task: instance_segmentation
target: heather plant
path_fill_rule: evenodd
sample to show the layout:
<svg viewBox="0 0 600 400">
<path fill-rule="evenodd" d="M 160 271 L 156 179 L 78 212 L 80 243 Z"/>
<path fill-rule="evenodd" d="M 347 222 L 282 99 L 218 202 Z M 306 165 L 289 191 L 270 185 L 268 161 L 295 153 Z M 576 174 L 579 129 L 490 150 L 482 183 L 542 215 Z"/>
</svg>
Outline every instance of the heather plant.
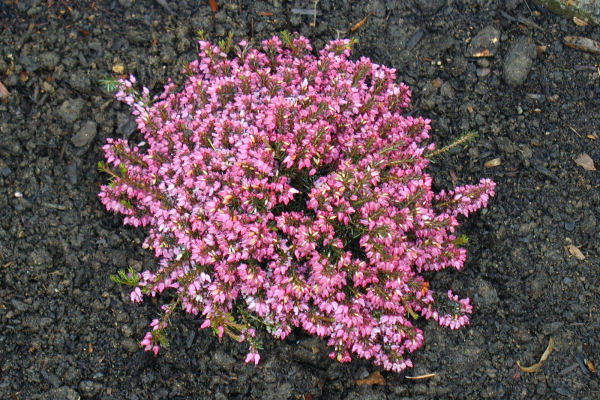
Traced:
<svg viewBox="0 0 600 400">
<path fill-rule="evenodd" d="M 154 320 L 141 345 L 157 354 L 166 341 L 164 331 L 173 312 L 178 308 L 203 318 L 202 328 L 211 328 L 220 338 L 227 335 L 250 346 L 245 362 L 259 363 L 258 328 L 282 340 L 296 327 L 326 340 L 331 349 L 330 357 L 344 363 L 353 355 L 370 360 L 388 370 L 399 372 L 413 365 L 407 355 L 423 345 L 423 332 L 413 323 L 420 317 L 436 320 L 439 325 L 455 330 L 468 323 L 471 304 L 450 291 L 436 297 L 422 273 L 449 268 L 461 269 L 466 259 L 465 238 L 454 233 L 460 218 L 486 206 L 495 186 L 490 179 L 434 194 L 431 176 L 424 172 L 435 145 L 426 143 L 430 129 L 429 119 L 401 115 L 410 102 L 410 88 L 396 81 L 395 71 L 364 58 L 350 60 L 351 40 L 333 40 L 315 55 L 308 39 L 286 34 L 264 41 L 259 49 L 242 41 L 231 59 L 221 47 L 201 41 L 199 58 L 185 67 L 185 83 L 179 88 L 169 81 L 161 95 L 151 100 L 148 89 L 135 90 L 135 77 L 119 80 L 117 98 L 131 106 L 145 141 L 135 146 L 121 139 L 108 139 L 101 169 L 111 175 L 111 182 L 101 188 L 100 199 L 107 209 L 124 215 L 124 223 L 149 230 L 143 247 L 153 249 L 158 261 L 157 271 L 121 272 L 112 279 L 132 285 L 131 300 L 135 303 L 169 290 L 174 300 L 162 306 L 163 316 Z"/>
</svg>

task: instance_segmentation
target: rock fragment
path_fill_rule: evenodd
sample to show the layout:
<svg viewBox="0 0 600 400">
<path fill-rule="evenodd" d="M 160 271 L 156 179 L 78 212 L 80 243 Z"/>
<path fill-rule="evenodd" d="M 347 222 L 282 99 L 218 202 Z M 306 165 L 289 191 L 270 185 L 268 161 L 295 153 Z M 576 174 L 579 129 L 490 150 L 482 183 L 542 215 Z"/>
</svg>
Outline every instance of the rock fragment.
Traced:
<svg viewBox="0 0 600 400">
<path fill-rule="evenodd" d="M 58 110 L 58 115 L 62 118 L 64 122 L 68 123 L 72 123 L 79 119 L 80 115 L 85 103 L 83 99 L 79 98 L 74 98 L 76 99 L 65 100 L 61 105 Z"/>
<path fill-rule="evenodd" d="M 446 0 L 417 0 L 415 1 L 417 8 L 418 6 L 419 10 L 425 14 L 432 14 L 436 12 L 441 9 L 445 4 L 446 6 Z"/>
<path fill-rule="evenodd" d="M 467 56 L 476 58 L 485 57 L 491 57 L 495 55 L 500 41 L 500 31 L 496 28 L 492 26 L 487 26 L 477 33 L 476 35 L 469 44 L 467 52 Z"/>
<path fill-rule="evenodd" d="M 75 135 L 71 139 L 74 146 L 79 147 L 83 147 L 89 145 L 93 141 L 96 136 L 97 132 L 97 124 L 92 121 L 86 121 Z"/>
<path fill-rule="evenodd" d="M 536 55 L 536 48 L 535 44 L 531 38 L 522 36 L 512 45 L 506 56 L 504 61 L 503 72 L 505 82 L 511 86 L 520 86 L 526 79 L 533 64 L 533 60 Z"/>
</svg>

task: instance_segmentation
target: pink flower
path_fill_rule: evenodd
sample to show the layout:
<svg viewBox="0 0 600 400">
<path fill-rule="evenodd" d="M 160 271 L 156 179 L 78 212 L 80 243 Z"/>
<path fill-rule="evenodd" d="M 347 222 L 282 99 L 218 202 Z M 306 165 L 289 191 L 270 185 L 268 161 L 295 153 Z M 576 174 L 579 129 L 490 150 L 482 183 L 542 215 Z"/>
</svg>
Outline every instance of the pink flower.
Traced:
<svg viewBox="0 0 600 400">
<path fill-rule="evenodd" d="M 139 287 L 135 287 L 135 288 L 130 294 L 130 298 L 132 302 L 142 302 L 143 300 L 143 295 Z"/>
<path fill-rule="evenodd" d="M 418 315 L 454 330 L 468 324 L 472 304 L 449 291 L 439 300 L 424 278 L 422 272 L 463 267 L 467 256 L 455 231 L 460 219 L 487 205 L 496 187 L 490 179 L 434 194 L 432 177 L 425 172 L 434 143 L 426 143 L 432 125 L 429 119 L 401 115 L 410 103 L 411 92 L 406 85 L 397 83 L 395 70 L 372 62 L 366 57 L 351 61 L 351 41 L 335 39 L 316 55 L 307 39 L 288 34 L 264 41 L 259 49 L 242 40 L 236 57 L 231 59 L 217 46 L 201 40 L 199 58 L 188 65 L 186 80 L 179 91 L 171 80 L 160 95 L 151 100 L 148 88 L 137 89 L 134 76 L 120 80 L 116 98 L 130 106 L 145 143 L 132 145 L 121 139 L 108 139 L 103 149 L 111 182 L 101 187 L 100 200 L 107 209 L 124 215 L 124 223 L 149 230 L 142 247 L 152 249 L 158 261 L 155 270 L 142 272 L 130 296 L 131 302 L 142 302 L 144 294 L 156 296 L 168 290 L 175 299 L 161 306 L 163 315 L 153 320 L 141 344 L 145 350 L 158 354 L 170 316 L 179 305 L 188 313 L 204 316 L 201 328 L 212 328 L 218 337 L 226 335 L 251 344 L 245 362 L 259 364 L 257 326 L 264 326 L 272 336 L 283 340 L 296 327 L 327 340 L 333 359 L 348 363 L 353 356 L 369 359 L 388 370 L 400 372 L 413 365 L 407 355 L 423 346 L 423 332 L 411 323 Z"/>
<path fill-rule="evenodd" d="M 254 365 L 258 365 L 259 362 L 261 357 L 260 356 L 258 353 L 254 352 L 250 352 L 246 355 L 245 362 L 246 363 L 254 363 Z"/>
</svg>

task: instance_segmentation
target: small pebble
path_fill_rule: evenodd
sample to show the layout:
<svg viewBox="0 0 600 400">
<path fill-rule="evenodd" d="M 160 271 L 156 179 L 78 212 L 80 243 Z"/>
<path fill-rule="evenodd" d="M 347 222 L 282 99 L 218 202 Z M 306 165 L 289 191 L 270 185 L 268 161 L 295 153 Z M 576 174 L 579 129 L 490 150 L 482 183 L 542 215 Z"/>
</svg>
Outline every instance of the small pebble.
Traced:
<svg viewBox="0 0 600 400">
<path fill-rule="evenodd" d="M 95 122 L 91 121 L 86 121 L 82 126 L 78 132 L 71 138 L 72 143 L 77 147 L 83 147 L 89 145 L 93 141 L 96 136 L 97 132 L 97 126 Z"/>
<path fill-rule="evenodd" d="M 82 111 L 85 104 L 84 100 L 80 98 L 65 100 L 61 105 L 58 110 L 58 115 L 62 118 L 64 122 L 68 123 L 72 123 L 79 119 Z"/>
<path fill-rule="evenodd" d="M 491 57 L 495 55 L 500 41 L 500 31 L 496 28 L 492 26 L 487 26 L 477 33 L 476 35 L 469 44 L 467 52 L 467 56 L 476 58 L 483 57 Z"/>
<path fill-rule="evenodd" d="M 533 59 L 536 55 L 536 48 L 535 44 L 531 38 L 522 36 L 514 43 L 513 43 L 504 60 L 504 66 L 503 70 L 504 74 L 504 79 L 507 84 L 514 87 L 522 85 L 525 81 L 533 64 Z"/>
</svg>

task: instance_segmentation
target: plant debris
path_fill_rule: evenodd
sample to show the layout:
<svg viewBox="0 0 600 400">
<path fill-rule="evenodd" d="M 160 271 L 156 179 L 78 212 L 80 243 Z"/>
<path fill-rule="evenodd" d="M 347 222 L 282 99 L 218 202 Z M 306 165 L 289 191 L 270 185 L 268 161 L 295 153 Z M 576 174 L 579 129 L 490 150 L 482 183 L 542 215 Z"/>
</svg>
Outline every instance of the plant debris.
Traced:
<svg viewBox="0 0 600 400">
<path fill-rule="evenodd" d="M 489 168 L 496 167 L 501 165 L 501 159 L 499 158 L 494 158 L 494 159 L 487 161 L 484 163 L 484 167 Z"/>
<path fill-rule="evenodd" d="M 583 254 L 579 249 L 579 248 L 574 245 L 568 245 L 564 247 L 569 253 L 571 256 L 575 256 L 578 260 L 585 260 L 585 256 Z"/>
<path fill-rule="evenodd" d="M 544 363 L 552 352 L 554 347 L 554 340 L 550 337 L 549 343 L 546 349 L 542 355 L 539 362 L 531 366 L 527 367 L 523 367 L 520 363 L 520 361 L 517 361 L 517 365 L 522 371 L 530 373 L 535 373 Z"/>
<path fill-rule="evenodd" d="M 355 24 L 350 28 L 350 32 L 354 32 L 362 27 L 367 21 L 370 16 L 374 14 L 371 12 L 370 12 L 363 18 L 358 22 Z"/>
<path fill-rule="evenodd" d="M 596 54 L 600 54 L 600 42 L 588 38 L 577 36 L 566 36 L 564 39 L 566 45 L 572 48 L 583 51 Z"/>
<path fill-rule="evenodd" d="M 0 100 L 7 98 L 10 94 L 10 93 L 1 81 L 0 84 Z"/>
<path fill-rule="evenodd" d="M 405 378 L 411 380 L 415 380 L 428 379 L 436 376 L 436 373 L 427 373 L 429 374 L 425 374 L 417 376 L 405 376 Z"/>
<path fill-rule="evenodd" d="M 576 164 L 589 171 L 594 171 L 596 170 L 593 159 L 587 154 L 585 153 L 581 153 L 583 154 L 578 155 L 574 160 Z"/>
<path fill-rule="evenodd" d="M 366 378 L 357 380 L 356 384 L 360 386 L 365 385 L 385 385 L 386 382 L 384 377 L 381 375 L 380 371 L 377 370 L 372 373 Z"/>
</svg>

